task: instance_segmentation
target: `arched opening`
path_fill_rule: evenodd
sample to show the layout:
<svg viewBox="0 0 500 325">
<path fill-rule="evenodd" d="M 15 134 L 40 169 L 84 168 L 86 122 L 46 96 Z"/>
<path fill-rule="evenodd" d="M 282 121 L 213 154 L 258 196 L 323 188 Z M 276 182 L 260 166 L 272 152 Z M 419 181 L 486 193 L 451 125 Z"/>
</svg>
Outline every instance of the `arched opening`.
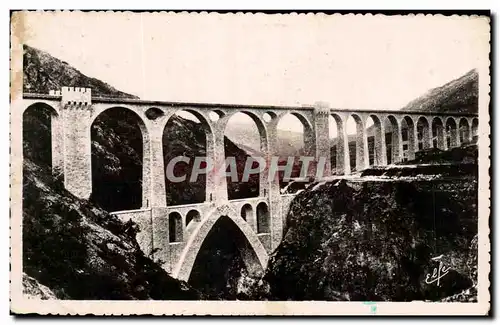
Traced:
<svg viewBox="0 0 500 325">
<path fill-rule="evenodd" d="M 268 207 L 266 203 L 262 202 L 257 205 L 256 214 L 257 212 L 257 233 L 261 234 L 262 233 L 270 233 L 270 217 Z"/>
<path fill-rule="evenodd" d="M 241 216 L 243 220 L 247 221 L 251 220 L 253 211 L 252 207 L 250 204 L 246 204 L 242 206 L 241 212 Z"/>
<path fill-rule="evenodd" d="M 351 114 L 348 118 L 346 122 L 346 128 L 349 140 L 349 154 L 351 170 L 352 171 L 356 170 L 359 171 L 365 168 L 364 145 L 364 137 L 365 135 L 363 122 L 360 116 L 356 114 Z"/>
<path fill-rule="evenodd" d="M 23 132 L 23 164 L 26 168 L 28 162 L 45 169 L 49 171 L 56 167 L 63 167 L 57 166 L 57 155 L 62 155 L 62 148 L 57 146 L 58 136 L 54 133 L 58 132 L 56 128 L 59 122 L 59 118 L 55 109 L 48 105 L 43 103 L 37 103 L 28 107 L 23 114 L 23 124 L 22 128 Z M 63 170 L 57 170 L 59 174 Z M 59 133 L 59 138 L 63 135 Z"/>
<path fill-rule="evenodd" d="M 386 117 L 384 124 L 385 130 L 385 136 L 387 160 L 387 164 L 393 164 L 401 161 L 401 155 L 400 148 L 403 148 L 400 144 L 401 135 L 399 128 L 398 123 L 395 117 L 391 115 Z"/>
<path fill-rule="evenodd" d="M 246 164 L 256 169 L 259 167 L 258 157 L 266 157 L 267 149 L 267 139 L 264 124 L 258 117 L 251 113 L 247 112 L 237 112 L 231 116 L 227 122 L 224 132 L 225 150 L 225 160 L 234 159 L 236 166 L 237 180 L 229 175 L 226 177 L 227 185 L 228 199 L 238 199 L 256 197 L 260 195 L 264 195 L 264 185 L 262 189 L 260 184 L 266 185 L 262 182 L 263 174 L 256 173 L 248 174 L 248 180 L 243 178 Z M 232 167 L 229 165 L 227 171 L 229 172 Z"/>
<path fill-rule="evenodd" d="M 471 139 L 471 136 L 469 124 L 468 120 L 465 118 L 461 118 L 459 124 L 459 131 L 460 143 L 470 143 Z"/>
<path fill-rule="evenodd" d="M 194 220 L 196 222 L 197 222 L 201 221 L 201 217 L 199 212 L 196 210 L 191 210 L 187 213 L 186 218 L 186 228 L 190 223 L 190 222 Z"/>
<path fill-rule="evenodd" d="M 432 121 L 432 131 L 433 139 L 432 137 L 433 148 L 437 148 L 442 150 L 446 150 L 445 149 L 444 126 L 442 121 L 439 117 L 435 117 Z"/>
<path fill-rule="evenodd" d="M 286 171 L 279 171 L 279 181 L 281 189 L 285 187 L 295 178 L 303 176 L 308 176 L 312 175 L 311 162 L 305 175 L 301 175 L 302 162 L 300 160 L 300 156 L 314 156 L 315 152 L 315 145 L 312 127 L 307 119 L 303 116 L 297 113 L 289 113 L 282 116 L 279 120 L 277 126 L 276 150 L 276 154 L 279 156 L 278 165 L 283 167 L 287 166 Z M 288 181 L 285 176 L 289 176 L 292 180 Z"/>
<path fill-rule="evenodd" d="M 415 159 L 415 140 L 416 142 L 415 135 L 415 126 L 413 121 L 410 116 L 406 116 L 402 119 L 401 126 L 402 151 L 402 161 L 406 161 Z"/>
<path fill-rule="evenodd" d="M 216 222 L 206 236 L 197 255 L 188 281 L 189 285 L 205 294 L 211 299 L 216 299 L 233 300 L 239 298 L 238 285 L 241 278 L 254 274 L 255 270 L 260 270 L 262 273 L 262 267 L 255 252 L 245 236 L 234 222 L 228 216 L 221 216 Z"/>
<path fill-rule="evenodd" d="M 454 119 L 450 117 L 446 121 L 446 138 L 447 148 L 451 148 L 456 147 L 459 145 L 457 139 L 458 141 L 458 134 L 457 125 Z"/>
<path fill-rule="evenodd" d="M 149 145 L 147 131 L 143 121 L 135 112 L 123 107 L 113 107 L 99 114 L 91 126 L 91 149 L 92 155 L 91 159 L 92 171 L 92 191 L 91 200 L 107 211 L 131 210 L 141 208 L 143 203 L 147 206 L 147 202 L 143 202 L 143 169 L 144 150 Z"/>
<path fill-rule="evenodd" d="M 385 161 L 384 157 L 385 153 L 383 149 L 385 146 L 383 145 L 384 137 L 383 138 L 382 124 L 378 116 L 374 115 L 370 115 L 367 119 L 366 124 L 365 131 L 367 135 L 368 147 L 368 160 L 370 166 L 377 166 L 384 165 Z"/>
<path fill-rule="evenodd" d="M 204 202 L 207 198 L 206 183 L 206 173 L 200 173 L 194 182 L 190 182 L 195 162 L 202 165 L 201 168 L 206 168 L 206 162 L 195 161 L 195 157 L 207 157 L 207 139 L 211 132 L 207 122 L 200 114 L 194 111 L 189 111 L 181 110 L 172 115 L 167 122 L 163 132 L 163 146 L 164 166 L 166 170 L 164 174 L 166 189 L 166 200 L 167 204 L 173 206 L 178 205 L 200 203 Z M 189 159 L 189 162 L 179 161 L 180 156 L 184 159 Z M 168 175 L 172 173 L 174 177 Z"/>
<path fill-rule="evenodd" d="M 173 212 L 168 215 L 169 221 L 168 219 L 169 227 L 169 242 L 171 243 L 178 242 L 182 242 L 183 240 L 183 230 L 182 219 L 181 215 L 177 212 Z"/>
<path fill-rule="evenodd" d="M 417 124 L 417 128 L 418 148 L 419 152 L 420 150 L 429 149 L 430 139 L 431 135 L 430 134 L 430 129 L 428 119 L 422 116 L 418 119 Z"/>
<path fill-rule="evenodd" d="M 477 143 L 478 141 L 478 119 L 476 118 L 475 117 L 472 121 L 472 133 L 473 143 Z"/>
<path fill-rule="evenodd" d="M 342 121 L 341 117 L 335 114 L 329 115 L 329 130 L 330 152 L 330 158 L 332 173 L 334 175 L 340 175 L 344 174 L 344 166 L 343 155 L 344 149 L 343 132 Z"/>
</svg>

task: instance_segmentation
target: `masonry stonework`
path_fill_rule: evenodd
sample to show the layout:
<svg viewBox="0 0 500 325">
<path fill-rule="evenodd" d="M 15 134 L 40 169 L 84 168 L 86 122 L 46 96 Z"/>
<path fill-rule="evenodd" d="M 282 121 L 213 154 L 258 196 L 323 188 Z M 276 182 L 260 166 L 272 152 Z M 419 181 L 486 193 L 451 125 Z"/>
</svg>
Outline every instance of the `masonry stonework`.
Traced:
<svg viewBox="0 0 500 325">
<path fill-rule="evenodd" d="M 287 114 L 294 114 L 304 124 L 305 155 L 315 157 L 315 163 L 324 158 L 323 177 L 330 176 L 330 158 L 329 117 L 333 117 L 337 126 L 336 174 L 351 174 L 347 118 L 354 115 L 356 124 L 356 163 L 355 170 L 359 171 L 369 166 L 367 121 L 370 117 L 374 122 L 374 165 L 387 165 L 387 136 L 391 137 L 392 162 L 400 162 L 403 156 L 403 144 L 402 133 L 405 123 L 408 134 L 408 156 L 410 160 L 418 150 L 432 148 L 434 138 L 439 148 L 447 148 L 447 136 L 452 147 L 471 141 L 477 136 L 477 114 L 447 114 L 383 111 L 337 110 L 320 103 L 314 107 L 302 107 L 234 106 L 153 102 L 125 99 L 111 99 L 95 98 L 93 103 L 90 88 L 64 87 L 59 91 L 51 91 L 50 95 L 30 94 L 21 100 L 25 105 L 17 104 L 11 121 L 16 124 L 22 124 L 23 111 L 32 105 L 41 102 L 54 108 L 56 112 L 52 119 L 52 151 L 54 174 L 63 173 L 65 186 L 72 194 L 87 200 L 92 192 L 91 143 L 91 123 L 98 115 L 108 108 L 120 106 L 129 108 L 141 118 L 141 129 L 143 137 L 143 190 L 142 209 L 129 211 L 113 212 L 124 221 L 133 220 L 141 227 L 137 239 L 142 250 L 162 264 L 164 269 L 180 279 L 187 281 L 199 250 L 206 236 L 220 217 L 229 217 L 247 240 L 239 250 L 251 274 L 260 274 L 265 268 L 269 255 L 280 243 L 284 234 L 288 209 L 296 194 L 281 194 L 278 178 L 269 178 L 269 163 L 261 176 L 259 197 L 237 200 L 228 200 L 226 176 L 218 172 L 220 168 L 225 166 L 224 133 L 228 119 L 235 113 L 243 111 L 256 122 L 260 135 L 262 156 L 268 162 L 278 153 L 277 126 L 281 117 Z M 213 170 L 207 174 L 206 199 L 203 203 L 181 206 L 167 206 L 163 146 L 163 132 L 169 117 L 177 111 L 185 109 L 196 114 L 207 130 L 207 158 L 214 162 Z M 268 206 L 269 232 L 257 233 L 257 205 L 263 203 Z M 181 216 L 182 224 L 180 240 L 174 242 L 169 236 L 169 221 L 174 212 Z M 18 132 L 13 134 L 13 152 L 22 156 L 22 125 Z M 144 114 L 151 106 L 163 110 L 165 116 L 149 121 Z M 221 118 L 213 123 L 207 118 L 210 111 L 221 111 Z M 186 225 L 186 215 L 195 210 L 199 216 Z M 250 206 L 246 221 L 242 216 L 241 212 L 244 206 Z M 272 118 L 264 123 L 263 117 L 267 112 Z M 454 127 L 446 128 L 450 118 L 453 122 Z M 22 168 L 13 172 L 22 176 Z"/>
</svg>

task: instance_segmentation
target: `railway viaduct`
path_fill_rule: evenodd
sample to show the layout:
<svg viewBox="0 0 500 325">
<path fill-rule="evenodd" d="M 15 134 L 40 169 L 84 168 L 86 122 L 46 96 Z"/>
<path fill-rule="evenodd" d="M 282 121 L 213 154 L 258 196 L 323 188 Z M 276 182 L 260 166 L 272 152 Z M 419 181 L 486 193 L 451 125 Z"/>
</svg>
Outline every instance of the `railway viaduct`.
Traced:
<svg viewBox="0 0 500 325">
<path fill-rule="evenodd" d="M 220 218 L 230 218 L 241 232 L 237 235 L 244 239 L 240 251 L 248 270 L 255 275 L 265 270 L 269 255 L 279 244 L 282 238 L 286 214 L 294 195 L 280 193 L 279 185 L 262 172 L 258 197 L 238 200 L 228 200 L 226 178 L 214 173 L 207 174 L 205 202 L 198 204 L 167 206 L 162 137 L 168 119 L 181 109 L 195 115 L 207 131 L 206 155 L 218 166 L 224 165 L 224 131 L 229 119 L 238 111 L 247 115 L 256 123 L 259 132 L 261 152 L 266 159 L 272 157 L 277 148 L 277 126 L 280 118 L 287 114 L 295 115 L 304 125 L 304 141 L 308 156 L 313 156 L 323 172 L 321 177 L 331 176 L 331 143 L 329 139 L 329 120 L 332 116 L 337 126 L 337 143 L 335 173 L 347 175 L 353 170 L 361 170 L 372 165 L 384 165 L 414 158 L 417 151 L 435 147 L 445 150 L 472 141 L 477 134 L 478 114 L 377 110 L 335 109 L 323 105 L 294 107 L 234 105 L 163 102 L 131 99 L 92 97 L 90 88 L 65 87 L 49 94 L 24 94 L 22 99 L 13 102 L 11 110 L 11 148 L 13 156 L 22 157 L 23 149 L 22 129 L 24 112 L 31 107 L 43 105 L 51 109 L 52 168 L 63 174 L 65 188 L 78 197 L 88 199 L 92 191 L 91 146 L 91 127 L 94 120 L 106 110 L 117 107 L 132 111 L 137 115 L 143 137 L 143 156 L 142 209 L 111 212 L 124 220 L 131 219 L 139 224 L 141 230 L 136 238 L 145 254 L 154 254 L 154 258 L 163 262 L 163 267 L 175 277 L 187 281 L 200 248 L 206 236 Z M 346 125 L 349 117 L 354 119 L 356 126 L 355 166 L 351 166 L 349 151 L 349 139 Z M 374 155 L 369 159 L 368 129 L 374 138 Z M 22 179 L 22 165 L 14 169 L 15 179 Z M 367 120 L 371 118 L 373 126 L 367 129 Z M 387 137 L 391 137 L 390 148 L 387 148 Z"/>
</svg>

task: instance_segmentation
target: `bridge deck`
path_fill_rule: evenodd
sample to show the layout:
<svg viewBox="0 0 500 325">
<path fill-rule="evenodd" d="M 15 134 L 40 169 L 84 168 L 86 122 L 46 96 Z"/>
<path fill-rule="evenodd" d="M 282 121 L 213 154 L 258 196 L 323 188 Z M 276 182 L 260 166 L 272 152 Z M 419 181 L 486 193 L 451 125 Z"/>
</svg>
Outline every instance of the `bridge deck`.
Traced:
<svg viewBox="0 0 500 325">
<path fill-rule="evenodd" d="M 136 99 L 129 98 L 92 97 L 92 102 L 99 103 L 105 103 L 128 104 L 148 106 L 179 107 L 192 107 L 212 109 L 216 108 L 239 109 L 253 109 L 276 110 L 314 110 L 314 106 L 310 105 L 296 106 L 257 105 L 233 104 L 185 102 L 160 101 Z M 346 112 L 369 113 L 391 114 L 426 115 L 449 116 L 468 116 L 473 117 L 478 116 L 478 113 L 446 112 L 427 112 L 406 110 L 390 109 L 377 109 L 369 110 L 365 109 L 339 108 L 330 108 L 330 112 Z M 45 99 L 59 101 L 62 96 L 60 95 L 56 95 L 29 93 L 24 93 L 22 98 L 31 99 Z"/>
</svg>

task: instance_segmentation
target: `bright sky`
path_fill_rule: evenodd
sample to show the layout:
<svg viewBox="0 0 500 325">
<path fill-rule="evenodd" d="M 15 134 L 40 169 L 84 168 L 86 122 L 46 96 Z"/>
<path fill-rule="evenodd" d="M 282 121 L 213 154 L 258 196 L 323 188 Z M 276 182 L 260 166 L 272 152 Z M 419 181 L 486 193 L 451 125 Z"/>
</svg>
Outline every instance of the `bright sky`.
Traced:
<svg viewBox="0 0 500 325">
<path fill-rule="evenodd" d="M 482 19 L 450 17 L 407 17 L 359 16 L 269 15 L 200 14 L 96 13 L 30 13 L 25 21 L 27 28 L 27 43 L 67 62 L 85 74 L 102 80 L 121 90 L 152 100 L 248 104 L 292 105 L 313 104 L 319 101 L 330 103 L 330 107 L 370 109 L 399 109 L 431 88 L 441 85 L 464 74 L 479 65 L 488 53 L 487 21 Z M 292 119 L 283 127 L 292 130 L 298 130 L 297 122 Z"/>
</svg>

